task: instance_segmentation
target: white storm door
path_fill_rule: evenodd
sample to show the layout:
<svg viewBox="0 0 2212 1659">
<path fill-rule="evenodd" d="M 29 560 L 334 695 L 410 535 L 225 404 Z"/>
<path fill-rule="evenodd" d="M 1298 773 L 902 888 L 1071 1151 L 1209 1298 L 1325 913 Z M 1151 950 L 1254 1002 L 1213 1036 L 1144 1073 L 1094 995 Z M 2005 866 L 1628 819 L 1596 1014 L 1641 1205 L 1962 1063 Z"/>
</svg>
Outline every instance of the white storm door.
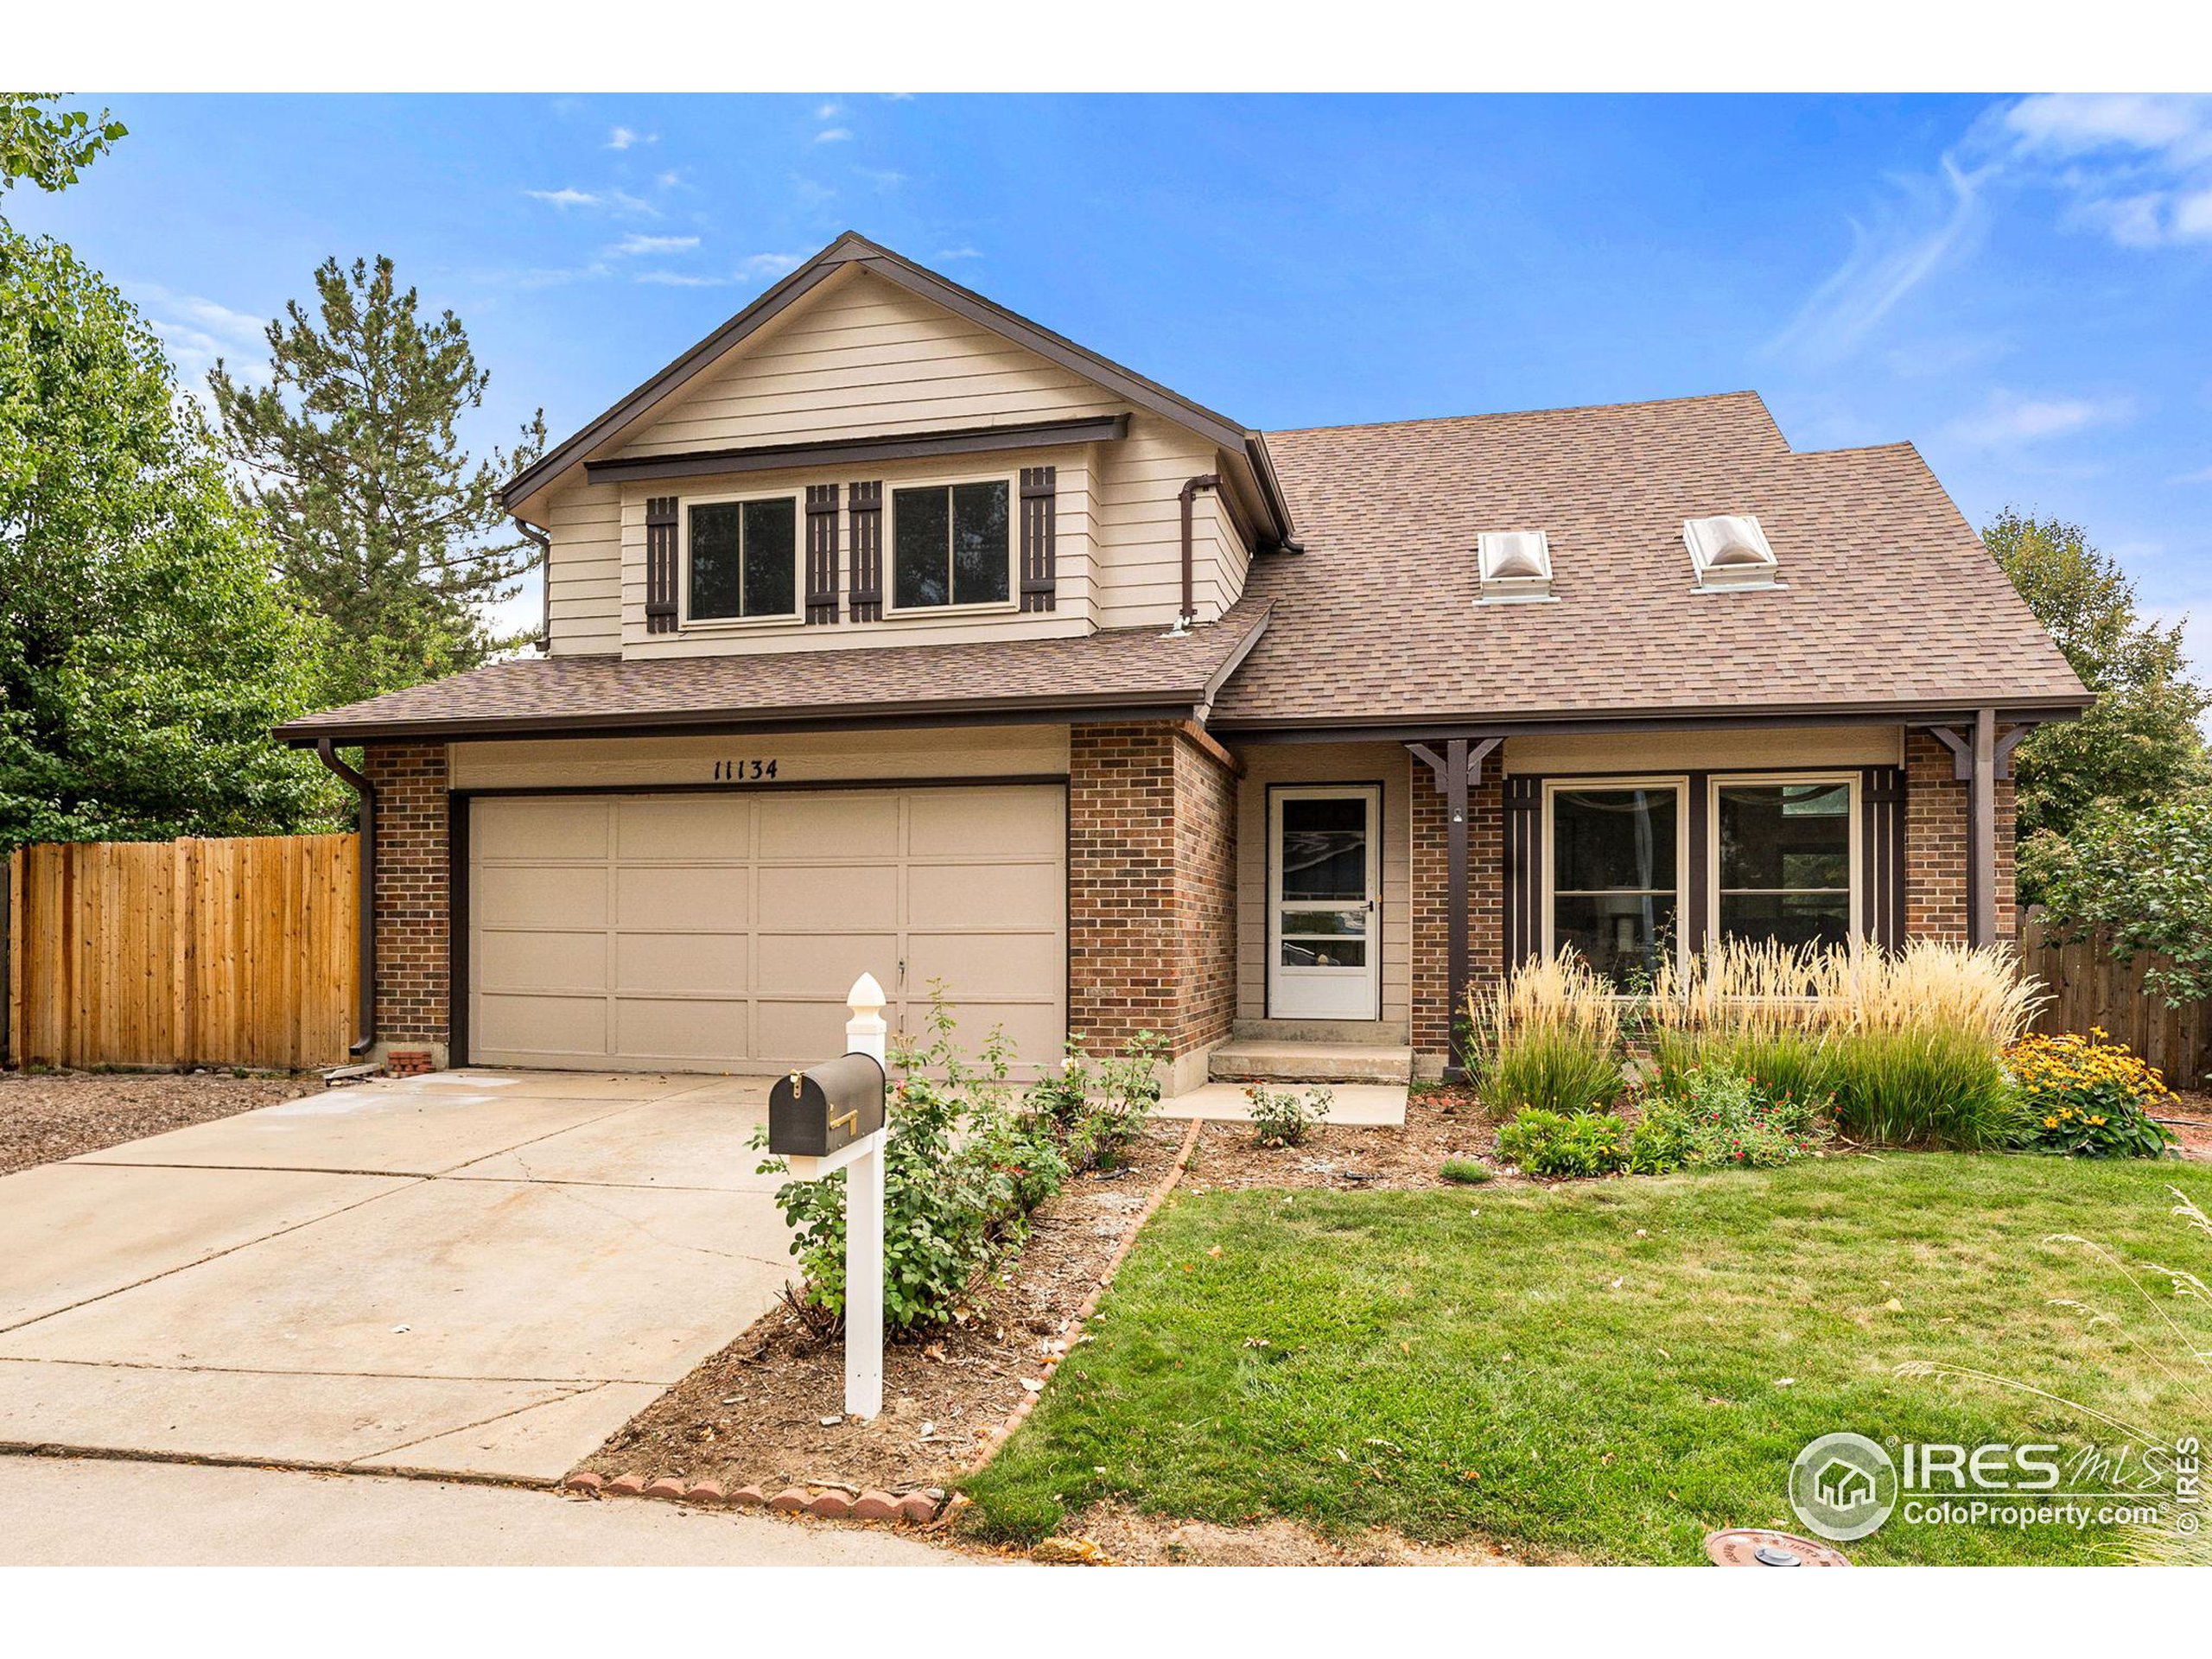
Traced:
<svg viewBox="0 0 2212 1659">
<path fill-rule="evenodd" d="M 1380 1018 L 1380 786 L 1335 785 L 1275 788 L 1269 797 L 1269 1013 L 1273 1017 L 1366 1020 Z"/>
</svg>

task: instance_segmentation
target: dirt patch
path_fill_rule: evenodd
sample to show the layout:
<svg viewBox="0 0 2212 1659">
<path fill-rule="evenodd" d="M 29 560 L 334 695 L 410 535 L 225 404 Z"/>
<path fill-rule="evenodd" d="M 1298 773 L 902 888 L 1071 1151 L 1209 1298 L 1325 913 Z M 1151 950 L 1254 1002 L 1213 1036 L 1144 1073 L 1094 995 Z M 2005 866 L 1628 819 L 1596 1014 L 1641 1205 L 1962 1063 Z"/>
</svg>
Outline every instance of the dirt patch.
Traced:
<svg viewBox="0 0 2212 1659">
<path fill-rule="evenodd" d="M 1100 1505 L 1071 1516 L 1062 1535 L 1094 1543 L 1105 1563 L 1137 1566 L 1509 1566 L 1523 1564 L 1524 1559 L 1503 1549 L 1472 1540 L 1446 1547 L 1418 1543 L 1384 1529 L 1373 1529 L 1336 1541 L 1289 1521 L 1279 1519 L 1242 1528 L 1151 1516 L 1119 1505 Z"/>
<path fill-rule="evenodd" d="M 615 1433 L 581 1468 L 610 1476 L 629 1472 L 774 1489 L 789 1484 L 893 1491 L 952 1485 L 960 1471 L 975 1461 L 991 1428 L 1001 1425 L 1071 1338 L 1074 1317 L 1174 1163 L 1186 1125 L 1154 1123 L 1135 1147 L 1129 1166 L 1109 1175 L 1077 1175 L 1033 1215 L 1032 1233 L 1016 1259 L 979 1291 L 975 1314 L 924 1339 L 892 1342 L 885 1355 L 885 1411 L 874 1423 L 842 1421 L 842 1343 L 813 1338 L 786 1309 L 765 1317 Z"/>
<path fill-rule="evenodd" d="M 2181 1154 L 2193 1160 L 2212 1161 L 2212 1093 L 2181 1091 L 2156 1114 L 2178 1138 Z"/>
<path fill-rule="evenodd" d="M 0 1073 L 0 1175 L 70 1158 L 157 1134 L 321 1091 L 325 1084 L 316 1074 L 234 1076 L 227 1072 L 156 1073 L 39 1071 Z"/>
<path fill-rule="evenodd" d="M 1324 1126 L 1297 1148 L 1262 1147 L 1248 1124 L 1212 1122 L 1205 1126 L 1183 1183 L 1185 1190 L 1271 1188 L 1360 1190 L 1423 1190 L 1445 1185 L 1440 1172 L 1446 1158 L 1473 1158 L 1497 1170 L 1493 1150 L 1498 1120 L 1466 1089 L 1448 1089 L 1414 1094 L 1408 1100 L 1405 1123 L 1399 1127 Z"/>
</svg>

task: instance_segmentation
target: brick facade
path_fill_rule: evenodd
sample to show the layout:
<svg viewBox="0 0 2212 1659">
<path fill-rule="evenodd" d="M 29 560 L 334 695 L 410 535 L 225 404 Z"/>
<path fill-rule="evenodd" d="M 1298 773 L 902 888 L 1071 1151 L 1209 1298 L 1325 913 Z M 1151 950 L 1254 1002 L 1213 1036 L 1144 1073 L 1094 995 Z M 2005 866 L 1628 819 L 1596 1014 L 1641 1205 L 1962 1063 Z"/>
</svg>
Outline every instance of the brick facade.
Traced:
<svg viewBox="0 0 2212 1659">
<path fill-rule="evenodd" d="M 1145 1029 L 1166 1038 L 1171 1057 L 1192 1053 L 1228 1035 L 1236 1007 L 1236 802 L 1233 772 L 1208 741 L 1171 722 L 1077 726 L 1071 733 L 1069 799 L 1069 1025 L 1094 1052 L 1111 1052 Z"/>
<path fill-rule="evenodd" d="M 1450 1007 L 1447 801 L 1428 766 L 1408 755 L 1413 783 L 1412 831 L 1410 1044 L 1422 1056 L 1448 1054 L 1456 1010 Z M 1469 790 L 1468 928 L 1470 969 L 1473 983 L 1495 982 L 1503 962 L 1503 869 L 1502 757 L 1494 751 Z"/>
<path fill-rule="evenodd" d="M 1967 930 L 1967 822 L 1969 785 L 1955 779 L 1951 751 L 1923 730 L 1906 734 L 1906 925 L 1908 936 L 1964 941 Z M 2015 892 L 2015 788 L 2011 779 L 1996 782 L 1998 893 L 1997 918 L 1999 938 L 2010 940 L 2018 936 Z"/>
<path fill-rule="evenodd" d="M 377 791 L 376 1014 L 378 1041 L 387 1047 L 428 1045 L 442 1052 L 448 1036 L 449 877 L 447 751 L 442 744 L 372 745 L 365 750 L 363 772 Z"/>
</svg>

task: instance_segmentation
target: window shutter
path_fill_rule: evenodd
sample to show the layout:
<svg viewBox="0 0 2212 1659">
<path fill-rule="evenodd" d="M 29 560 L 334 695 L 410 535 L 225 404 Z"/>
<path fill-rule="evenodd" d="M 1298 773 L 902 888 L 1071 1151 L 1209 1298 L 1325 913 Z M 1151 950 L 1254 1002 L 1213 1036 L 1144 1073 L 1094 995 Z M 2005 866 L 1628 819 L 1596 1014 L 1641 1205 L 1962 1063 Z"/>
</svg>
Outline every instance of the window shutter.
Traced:
<svg viewBox="0 0 2212 1659">
<path fill-rule="evenodd" d="M 1055 608 L 1056 560 L 1056 467 L 1043 466 L 1020 470 L 1020 607 L 1022 612 L 1051 611 Z"/>
<path fill-rule="evenodd" d="M 808 486 L 805 492 L 805 619 L 807 625 L 833 625 L 838 620 L 838 485 Z"/>
<path fill-rule="evenodd" d="M 1901 948 L 1906 931 L 1905 806 L 1906 777 L 1902 767 L 1866 768 L 1861 785 L 1863 921 L 1874 944 L 1887 949 Z"/>
<path fill-rule="evenodd" d="M 852 483 L 850 502 L 851 555 L 850 599 L 851 620 L 855 622 L 872 622 L 882 620 L 882 482 L 877 481 Z"/>
<path fill-rule="evenodd" d="M 646 503 L 646 593 L 645 613 L 647 632 L 656 633 L 675 631 L 677 626 L 678 500 L 674 497 L 651 497 Z"/>
<path fill-rule="evenodd" d="M 1508 972 L 1525 961 L 1541 953 L 1544 931 L 1541 911 L 1542 889 L 1541 779 L 1509 774 L 1503 781 L 1503 830 L 1504 909 L 1503 931 L 1505 969 Z"/>
</svg>

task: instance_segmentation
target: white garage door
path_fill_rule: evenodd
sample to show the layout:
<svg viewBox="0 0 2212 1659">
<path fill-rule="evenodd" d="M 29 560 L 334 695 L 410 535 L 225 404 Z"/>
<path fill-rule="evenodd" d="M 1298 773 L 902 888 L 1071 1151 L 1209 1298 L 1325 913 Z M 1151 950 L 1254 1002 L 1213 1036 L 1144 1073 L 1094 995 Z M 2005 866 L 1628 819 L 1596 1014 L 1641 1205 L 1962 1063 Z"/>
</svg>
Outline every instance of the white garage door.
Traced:
<svg viewBox="0 0 2212 1659">
<path fill-rule="evenodd" d="M 469 830 L 468 1050 L 476 1063 L 607 1069 L 778 1070 L 842 1052 L 846 993 L 860 972 L 872 972 L 892 996 L 893 1029 L 918 1029 L 935 978 L 958 1007 L 963 1046 L 973 1052 L 994 1023 L 1002 1023 L 1027 1069 L 1058 1058 L 1066 1024 L 1065 791 L 1054 785 L 779 793 L 486 798 L 474 802 Z"/>
</svg>

